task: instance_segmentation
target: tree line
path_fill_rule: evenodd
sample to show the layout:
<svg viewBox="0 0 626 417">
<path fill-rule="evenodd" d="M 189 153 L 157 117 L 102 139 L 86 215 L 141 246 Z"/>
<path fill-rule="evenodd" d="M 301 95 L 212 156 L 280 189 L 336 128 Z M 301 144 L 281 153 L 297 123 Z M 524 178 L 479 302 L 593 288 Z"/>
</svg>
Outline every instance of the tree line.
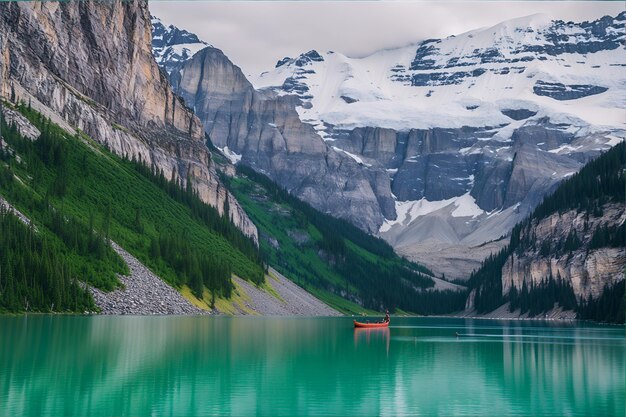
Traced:
<svg viewBox="0 0 626 417">
<path fill-rule="evenodd" d="M 230 216 L 230 202 L 227 192 L 222 214 L 214 207 L 204 202 L 193 187 L 191 178 L 186 178 L 185 185 L 174 175 L 169 181 L 165 176 L 162 169 L 157 169 L 154 165 L 148 166 L 134 157 L 129 161 L 134 170 L 166 192 L 171 198 L 189 208 L 193 217 L 211 230 L 224 237 L 237 249 L 252 261 L 264 269 L 264 260 L 258 247 L 252 239 L 244 234 L 233 222 Z M 263 282 L 264 276 L 262 273 L 251 280 L 257 283 Z"/>
<path fill-rule="evenodd" d="M 268 196 L 276 202 L 287 204 L 292 207 L 297 211 L 304 214 L 305 219 L 315 226 L 320 232 L 324 236 L 340 236 L 351 241 L 357 245 L 376 255 L 386 258 L 391 258 L 395 256 L 393 249 L 388 243 L 381 239 L 368 234 L 352 224 L 345 220 L 338 219 L 315 209 L 307 203 L 300 200 L 292 195 L 286 190 L 264 175 L 255 171 L 251 168 L 241 164 L 236 165 L 237 175 L 244 175 L 265 188 Z"/>
<path fill-rule="evenodd" d="M 230 298 L 234 287 L 231 280 L 231 266 L 223 260 L 216 257 L 212 254 L 198 250 L 189 244 L 189 240 L 185 232 L 178 234 L 160 235 L 151 239 L 149 255 L 154 259 L 162 261 L 177 271 L 177 286 L 188 285 L 196 297 L 203 299 L 204 286 L 210 291 L 213 304 L 216 296 Z M 262 282 L 256 282 L 257 286 Z"/>
</svg>

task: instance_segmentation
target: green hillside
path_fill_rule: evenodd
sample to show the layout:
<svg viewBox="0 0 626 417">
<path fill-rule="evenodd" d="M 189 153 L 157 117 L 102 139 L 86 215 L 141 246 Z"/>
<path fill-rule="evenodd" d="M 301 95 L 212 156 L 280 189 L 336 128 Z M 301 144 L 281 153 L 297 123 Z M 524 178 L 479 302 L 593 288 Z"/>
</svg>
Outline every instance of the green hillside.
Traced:
<svg viewBox="0 0 626 417">
<path fill-rule="evenodd" d="M 346 313 L 360 313 L 363 309 L 381 311 L 386 309 L 421 314 L 441 314 L 463 310 L 466 293 L 448 292 L 430 291 L 434 285 L 432 272 L 426 268 L 399 257 L 385 241 L 367 234 L 351 224 L 322 213 L 287 193 L 268 178 L 246 166 L 238 165 L 236 177 L 223 179 L 259 229 L 261 249 L 267 263 L 335 308 Z"/>
<path fill-rule="evenodd" d="M 18 108 L 43 134 L 35 141 L 29 141 L 2 120 L 2 135 L 9 147 L 0 151 L 0 194 L 33 221 L 38 237 L 61 258 L 65 259 L 62 273 L 54 274 L 59 279 L 50 278 L 44 291 L 57 291 L 63 276 L 73 282 L 82 281 L 106 291 L 120 285 L 115 274 L 127 271 L 123 261 L 105 242 L 110 239 L 118 243 L 157 274 L 175 287 L 187 285 L 197 294 L 203 294 L 203 287 L 219 296 L 228 297 L 233 288 L 230 272 L 259 284 L 264 278 L 264 267 L 257 249 L 251 241 L 243 236 L 229 220 L 220 216 L 215 209 L 201 202 L 193 192 L 165 179 L 161 173 L 146 168 L 136 162 L 123 160 L 105 149 L 83 134 L 72 136 L 24 105 Z M 91 300 L 83 300 L 80 305 L 37 303 L 23 297 L 35 299 L 35 294 L 42 285 L 36 278 L 30 277 L 13 286 L 15 294 L 3 289 L 0 295 L 0 309 L 12 311 L 35 310 L 80 311 L 91 304 Z M 13 260 L 1 272 L 2 276 L 23 277 L 18 261 L 23 257 L 17 244 L 7 244 L 2 247 L 3 260 Z M 15 239 L 22 240 L 20 231 Z"/>
</svg>

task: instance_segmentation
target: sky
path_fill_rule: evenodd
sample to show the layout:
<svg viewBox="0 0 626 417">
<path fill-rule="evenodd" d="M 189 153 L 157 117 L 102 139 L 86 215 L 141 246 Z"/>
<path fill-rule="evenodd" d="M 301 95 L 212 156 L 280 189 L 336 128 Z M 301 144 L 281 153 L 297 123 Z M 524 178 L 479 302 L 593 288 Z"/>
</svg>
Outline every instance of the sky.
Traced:
<svg viewBox="0 0 626 417">
<path fill-rule="evenodd" d="M 278 60 L 286 56 L 294 57 L 313 48 L 321 52 L 332 50 L 352 57 L 365 56 L 381 49 L 405 46 L 424 39 L 445 37 L 496 24 L 505 20 L 542 12 L 555 19 L 579 21 L 592 20 L 607 14 L 614 15 L 624 10 L 624 2 L 548 1 L 313 1 L 153 1 L 149 3 L 151 13 L 168 23 L 197 34 L 201 39 L 222 50 L 237 65 L 241 67 L 246 75 L 257 74 L 273 68 Z"/>
</svg>

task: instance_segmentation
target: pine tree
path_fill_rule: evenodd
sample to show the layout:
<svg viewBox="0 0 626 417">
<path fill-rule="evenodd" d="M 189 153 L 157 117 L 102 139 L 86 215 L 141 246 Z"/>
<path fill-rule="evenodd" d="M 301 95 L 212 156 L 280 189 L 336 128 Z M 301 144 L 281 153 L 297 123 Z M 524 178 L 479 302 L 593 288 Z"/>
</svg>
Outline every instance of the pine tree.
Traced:
<svg viewBox="0 0 626 417">
<path fill-rule="evenodd" d="M 135 211 L 134 229 L 141 234 L 144 230 L 143 225 L 141 221 L 141 208 L 137 207 Z"/>
</svg>

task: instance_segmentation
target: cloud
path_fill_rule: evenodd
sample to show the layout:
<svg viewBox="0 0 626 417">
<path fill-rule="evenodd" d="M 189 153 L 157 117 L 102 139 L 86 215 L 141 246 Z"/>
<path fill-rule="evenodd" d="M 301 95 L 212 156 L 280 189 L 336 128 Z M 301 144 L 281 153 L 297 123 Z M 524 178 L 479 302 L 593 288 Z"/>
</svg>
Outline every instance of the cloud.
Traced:
<svg viewBox="0 0 626 417">
<path fill-rule="evenodd" d="M 352 56 L 364 56 L 381 49 L 403 46 L 425 39 L 454 35 L 478 28 L 494 25 L 504 20 L 536 13 L 544 13 L 555 19 L 580 21 L 592 20 L 607 14 L 614 15 L 623 10 L 623 2 L 543 1 L 454 1 L 427 2 L 423 1 L 290 1 L 150 1 L 151 12 L 165 21 L 195 33 L 202 39 L 223 50 L 232 61 L 243 69 L 245 74 L 257 74 L 273 67 L 277 60 L 285 56 L 294 56 L 311 49 L 322 51 L 333 50 Z"/>
</svg>

